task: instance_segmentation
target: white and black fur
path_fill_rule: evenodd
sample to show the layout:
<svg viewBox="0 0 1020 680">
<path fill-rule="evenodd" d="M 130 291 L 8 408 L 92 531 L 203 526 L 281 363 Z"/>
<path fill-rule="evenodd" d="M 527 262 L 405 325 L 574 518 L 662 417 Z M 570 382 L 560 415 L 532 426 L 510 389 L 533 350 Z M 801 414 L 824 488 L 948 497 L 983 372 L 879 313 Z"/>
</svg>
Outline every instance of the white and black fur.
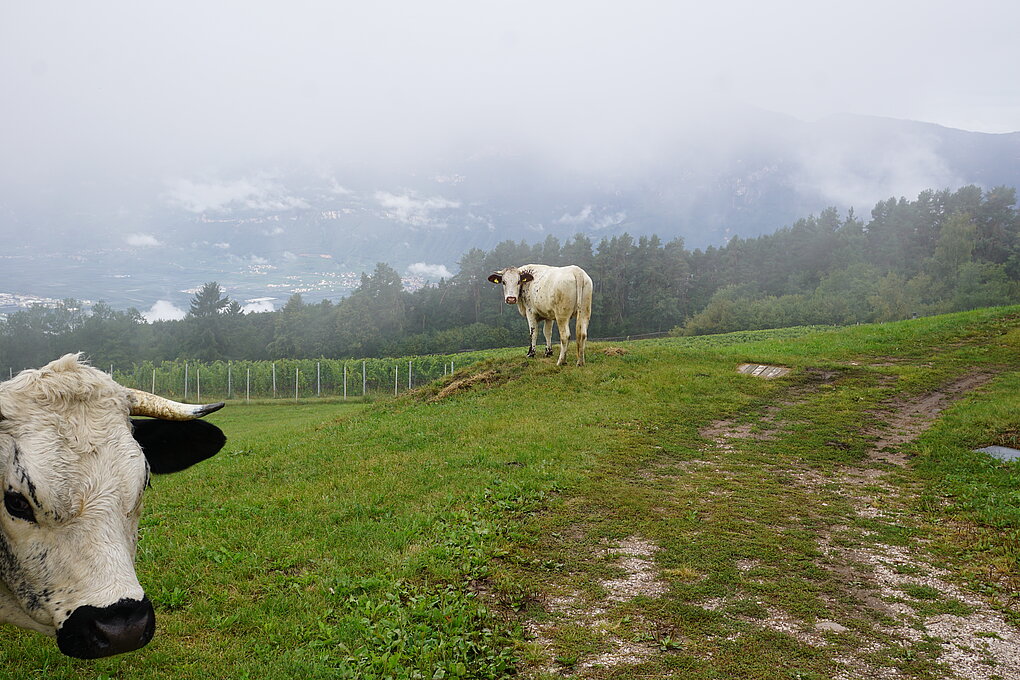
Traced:
<svg viewBox="0 0 1020 680">
<path fill-rule="evenodd" d="M 560 350 L 557 365 L 564 364 L 571 335 L 569 321 L 576 317 L 575 330 L 577 349 L 577 366 L 585 364 L 585 348 L 592 307 L 593 283 L 588 274 L 581 268 L 575 265 L 556 267 L 539 264 L 529 264 L 519 267 L 509 267 L 492 273 L 488 278 L 490 282 L 502 286 L 505 304 L 516 304 L 521 315 L 528 319 L 530 344 L 527 356 L 534 357 L 539 323 L 543 323 L 547 357 L 551 356 L 553 351 L 551 345 L 552 325 L 555 320 L 559 332 Z"/>
<path fill-rule="evenodd" d="M 150 642 L 155 630 L 155 614 L 137 579 L 134 564 L 142 497 L 150 474 L 178 471 L 217 453 L 226 441 L 220 429 L 204 421 L 188 420 L 177 422 L 130 419 L 131 398 L 127 391 L 102 372 L 80 361 L 74 353 L 35 370 L 24 371 L 0 386 L 0 472 L 5 504 L 0 513 L 0 621 L 55 637 L 60 651 L 77 658 L 95 658 L 135 650 Z M 193 409 L 199 414 L 210 412 L 223 404 Z"/>
</svg>

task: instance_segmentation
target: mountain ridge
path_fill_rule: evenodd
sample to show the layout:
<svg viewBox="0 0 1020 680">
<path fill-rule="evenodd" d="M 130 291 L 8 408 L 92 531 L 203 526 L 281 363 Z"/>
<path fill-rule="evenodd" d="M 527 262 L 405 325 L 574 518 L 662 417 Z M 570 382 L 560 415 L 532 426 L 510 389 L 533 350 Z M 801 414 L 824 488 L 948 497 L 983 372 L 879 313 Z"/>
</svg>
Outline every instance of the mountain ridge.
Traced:
<svg viewBox="0 0 1020 680">
<path fill-rule="evenodd" d="M 489 250 L 504 240 L 539 242 L 551 236 L 563 241 L 579 233 L 597 242 L 626 232 L 636 236 L 656 234 L 665 241 L 681 237 L 689 248 L 720 246 L 732 237 L 750 238 L 772 232 L 830 207 L 865 214 L 879 201 L 974 184 L 983 188 L 1020 185 L 1020 133 L 975 133 L 931 123 L 843 114 L 808 123 L 780 114 L 745 110 L 688 127 L 653 151 L 638 149 L 616 166 L 609 161 L 589 167 L 546 159 L 530 149 L 493 146 L 451 153 L 449 157 L 398 171 L 336 164 L 263 166 L 169 178 L 139 177 L 126 184 L 97 180 L 62 189 L 56 185 L 26 197 L 0 191 L 0 231 L 7 244 L 6 255 L 37 256 L 63 254 L 92 261 L 92 267 L 73 261 L 38 272 L 30 266 L 13 267 L 14 292 L 70 290 L 75 297 L 146 306 L 148 297 L 180 301 L 181 291 L 205 280 L 220 280 L 248 297 L 285 297 L 309 276 L 365 271 L 381 260 L 403 271 L 416 262 L 454 270 L 462 254 L 473 247 Z M 343 287 L 307 293 L 311 299 L 343 295 Z M 319 256 L 316 268 L 309 266 L 307 255 Z"/>
</svg>

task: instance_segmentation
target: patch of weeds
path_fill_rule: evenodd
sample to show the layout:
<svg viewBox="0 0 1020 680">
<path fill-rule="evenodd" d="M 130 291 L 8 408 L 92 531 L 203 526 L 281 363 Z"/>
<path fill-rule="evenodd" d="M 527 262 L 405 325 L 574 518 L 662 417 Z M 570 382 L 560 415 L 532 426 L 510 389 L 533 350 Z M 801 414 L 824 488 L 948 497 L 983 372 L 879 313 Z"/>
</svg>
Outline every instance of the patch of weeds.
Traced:
<svg viewBox="0 0 1020 680">
<path fill-rule="evenodd" d="M 757 619 L 763 619 L 768 617 L 768 610 L 761 604 L 753 600 L 747 599 L 740 599 L 726 604 L 723 608 L 724 612 L 730 615 L 737 616 L 742 616 Z"/>
<path fill-rule="evenodd" d="M 526 582 L 509 578 L 495 578 L 490 581 L 495 594 L 501 605 L 518 612 L 524 610 L 534 599 L 534 586 Z"/>
<path fill-rule="evenodd" d="M 207 550 L 205 557 L 216 564 L 223 564 L 229 562 L 234 562 L 242 560 L 246 555 L 242 552 L 229 550 L 224 545 L 215 550 Z"/>
<path fill-rule="evenodd" d="M 579 657 L 575 655 L 561 655 L 555 657 L 555 661 L 560 665 L 567 668 L 572 668 L 578 663 Z"/>
<path fill-rule="evenodd" d="M 995 438 L 994 444 L 997 445 L 1011 448 L 1020 449 L 1020 426 L 1011 426 L 1006 428 L 998 434 Z"/>
<path fill-rule="evenodd" d="M 157 586 L 156 590 L 150 590 L 150 597 L 155 608 L 169 611 L 180 610 L 187 606 L 189 599 L 189 595 L 187 591 L 178 587 L 169 588 L 164 586 Z"/>
<path fill-rule="evenodd" d="M 663 569 L 661 573 L 665 577 L 683 583 L 693 583 L 700 580 L 705 576 L 701 572 L 694 568 L 689 566 L 677 567 L 679 568 Z"/>
<path fill-rule="evenodd" d="M 903 586 L 900 590 L 910 597 L 920 600 L 935 600 L 941 598 L 941 592 L 937 589 L 930 586 L 914 584 Z"/>
<path fill-rule="evenodd" d="M 895 668 L 900 672 L 910 677 L 917 677 L 940 678 L 945 676 L 940 665 L 936 663 L 937 654 L 941 652 L 941 646 L 920 642 L 916 644 L 893 644 L 884 648 L 873 654 L 867 656 L 872 663 L 878 666 Z"/>
<path fill-rule="evenodd" d="M 557 661 L 563 665 L 572 666 L 576 664 L 578 659 L 603 651 L 601 642 L 589 627 L 575 623 L 566 623 L 555 628 L 551 635 L 556 644 L 558 653 Z M 559 659 L 570 660 L 569 664 Z"/>
<path fill-rule="evenodd" d="M 891 564 L 885 563 L 896 573 L 902 575 L 910 575 L 914 576 L 923 574 L 924 570 L 920 566 L 904 563 L 899 563 Z"/>
<path fill-rule="evenodd" d="M 668 634 L 660 637 L 656 640 L 657 647 L 662 652 L 667 652 L 680 650 L 682 647 L 682 641 L 678 638 Z"/>
<path fill-rule="evenodd" d="M 331 655 L 336 678 L 354 679 L 373 678 L 481 678 L 495 680 L 512 674 L 515 661 L 505 633 L 494 628 L 489 611 L 470 594 L 451 586 L 437 592 L 429 592 L 405 583 L 383 593 L 350 595 L 333 606 L 315 631 L 311 632 L 310 645 Z M 344 641 L 351 627 L 360 633 L 353 644 Z"/>
<path fill-rule="evenodd" d="M 307 633 L 312 645 L 329 653 L 337 678 L 502 678 L 512 674 L 517 660 L 511 640 L 520 636 L 507 617 L 499 616 L 482 603 L 477 590 L 490 574 L 493 558 L 503 553 L 503 544 L 516 533 L 523 518 L 541 508 L 548 496 L 548 491 L 521 488 L 511 484 L 500 484 L 485 490 L 479 500 L 464 508 L 450 510 L 438 519 L 435 529 L 409 569 L 409 578 L 393 582 L 381 578 L 338 583 L 330 590 L 334 603 L 323 622 Z M 515 609 L 522 609 L 530 598 L 530 589 L 520 583 L 502 579 L 495 596 Z"/>
<path fill-rule="evenodd" d="M 918 532 L 915 528 L 872 519 L 859 519 L 854 524 L 872 533 L 871 539 L 879 543 L 895 546 L 904 546 L 909 545 L 912 538 L 916 536 Z"/>
<path fill-rule="evenodd" d="M 929 585 L 910 584 L 900 588 L 907 596 L 919 601 L 908 603 L 920 616 L 936 616 L 947 614 L 955 616 L 967 616 L 974 613 L 974 608 L 970 607 L 954 597 L 943 598 L 941 591 Z"/>
<path fill-rule="evenodd" d="M 912 606 L 919 615 L 927 617 L 943 615 L 949 615 L 961 617 L 967 616 L 975 612 L 974 608 L 954 598 L 930 601 L 915 603 Z"/>
</svg>

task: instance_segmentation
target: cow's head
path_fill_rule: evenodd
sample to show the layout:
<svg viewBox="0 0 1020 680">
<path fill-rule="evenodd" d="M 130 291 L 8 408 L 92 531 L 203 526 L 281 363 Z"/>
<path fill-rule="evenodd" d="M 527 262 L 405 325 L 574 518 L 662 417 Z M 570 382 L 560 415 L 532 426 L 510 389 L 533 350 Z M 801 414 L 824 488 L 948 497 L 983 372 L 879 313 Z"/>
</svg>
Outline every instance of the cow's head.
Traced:
<svg viewBox="0 0 1020 680">
<path fill-rule="evenodd" d="M 521 295 L 521 289 L 522 285 L 533 280 L 534 276 L 530 271 L 524 270 L 520 270 L 514 267 L 504 269 L 493 272 L 487 279 L 493 283 L 502 285 L 506 304 L 516 304 Z"/>
<path fill-rule="evenodd" d="M 96 658 L 138 649 L 148 643 L 155 631 L 154 612 L 135 575 L 134 562 L 142 497 L 150 473 L 175 472 L 216 453 L 226 441 L 220 429 L 194 419 L 220 408 L 222 404 L 200 406 L 181 404 L 122 387 L 104 373 L 81 362 L 71 353 L 37 370 L 29 370 L 0 385 L 0 470 L 5 506 L 0 512 L 0 621 L 55 636 L 60 650 L 71 657 Z M 131 420 L 130 415 L 152 415 L 162 420 Z"/>
</svg>

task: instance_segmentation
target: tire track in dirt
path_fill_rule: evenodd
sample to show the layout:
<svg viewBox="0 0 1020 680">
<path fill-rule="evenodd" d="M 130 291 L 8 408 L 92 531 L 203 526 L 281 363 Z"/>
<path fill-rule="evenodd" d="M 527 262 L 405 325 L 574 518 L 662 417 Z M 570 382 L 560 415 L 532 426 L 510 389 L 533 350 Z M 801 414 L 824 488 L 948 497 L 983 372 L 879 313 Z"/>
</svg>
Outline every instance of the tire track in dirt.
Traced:
<svg viewBox="0 0 1020 680">
<path fill-rule="evenodd" d="M 944 665 L 951 677 L 979 680 L 1020 677 L 1020 633 L 978 596 L 958 588 L 948 571 L 937 568 L 917 545 L 897 546 L 880 543 L 848 547 L 829 532 L 822 535 L 819 543 L 826 562 L 823 566 L 836 575 L 859 605 L 878 614 L 876 627 L 889 641 L 868 643 L 852 656 L 837 659 L 847 670 L 836 679 L 901 677 L 895 668 L 871 664 L 865 657 L 884 651 L 898 651 L 922 642 L 937 645 L 936 663 Z M 888 481 L 888 476 L 909 462 L 902 446 L 913 441 L 934 423 L 939 414 L 960 398 L 988 383 L 996 374 L 989 372 L 977 372 L 962 376 L 935 391 L 915 397 L 895 399 L 880 413 L 886 417 L 885 424 L 862 433 L 874 440 L 862 465 L 843 469 L 834 479 L 858 516 L 867 519 L 890 519 L 885 508 L 895 506 L 903 493 Z M 924 602 L 905 597 L 905 593 L 931 594 L 953 605 L 954 612 L 924 614 Z M 867 495 L 853 490 L 864 484 L 871 489 Z"/>
<path fill-rule="evenodd" d="M 977 680 L 1020 677 L 1020 633 L 980 597 L 955 585 L 949 572 L 934 566 L 917 541 L 907 546 L 846 539 L 849 527 L 833 526 L 820 532 L 820 563 L 843 587 L 839 603 L 833 595 L 821 596 L 832 607 L 830 617 L 809 623 L 772 607 L 765 618 L 744 619 L 748 624 L 766 627 L 816 649 L 830 648 L 831 658 L 841 669 L 832 680 L 906 677 L 895 666 L 882 664 L 882 659 L 913 653 L 916 644 L 938 652 L 925 655 L 945 669 L 944 677 Z M 807 468 L 788 471 L 795 482 L 820 493 L 834 485 L 860 518 L 895 523 L 887 508 L 902 507 L 904 490 L 888 478 L 909 462 L 902 448 L 923 433 L 948 406 L 996 377 L 994 371 L 967 374 L 934 391 L 918 396 L 893 399 L 876 413 L 884 422 L 859 434 L 873 441 L 860 465 L 847 466 L 831 477 Z M 667 588 L 654 566 L 655 545 L 642 538 L 633 537 L 605 549 L 605 554 L 614 554 L 625 576 L 601 583 L 608 596 L 593 603 L 571 588 L 545 604 L 551 619 L 526 622 L 530 638 L 549 658 L 553 656 L 555 630 L 562 625 L 580 625 L 601 641 L 604 652 L 567 666 L 554 663 L 531 669 L 524 677 L 534 677 L 534 673 L 584 678 L 645 661 L 660 652 L 652 642 L 635 643 L 620 636 L 606 616 L 613 604 L 640 595 L 658 598 Z M 703 428 L 699 434 L 710 443 L 705 460 L 687 461 L 691 465 L 710 465 L 714 457 L 732 450 L 745 440 L 776 441 L 784 436 L 781 409 L 807 400 L 823 384 L 834 383 L 840 375 L 826 372 L 807 384 L 795 386 L 782 401 L 764 408 L 754 427 L 736 419 L 719 420 Z M 908 597 L 908 592 L 935 593 L 939 602 L 951 604 L 950 611 L 927 613 L 922 609 L 930 600 Z M 703 602 L 704 609 L 720 609 L 727 600 Z M 868 621 L 874 633 L 862 632 L 861 621 Z"/>
<path fill-rule="evenodd" d="M 563 626 L 577 626 L 585 629 L 590 637 L 598 642 L 603 649 L 598 655 L 565 666 L 559 663 L 550 663 L 527 672 L 524 677 L 534 677 L 538 674 L 583 678 L 593 674 L 599 674 L 615 667 L 642 663 L 658 652 L 656 645 L 648 641 L 642 642 L 626 639 L 606 614 L 615 604 L 626 602 L 638 597 L 656 598 L 668 591 L 668 584 L 662 580 L 654 563 L 654 556 L 658 549 L 652 541 L 636 536 L 632 536 L 607 546 L 602 551 L 602 555 L 615 558 L 615 565 L 623 572 L 620 576 L 599 582 L 606 596 L 596 601 L 587 600 L 577 589 L 569 588 L 559 596 L 548 600 L 545 609 L 553 616 L 543 624 L 532 620 L 526 622 L 525 628 L 532 641 L 548 658 L 554 658 L 556 631 Z"/>
<path fill-rule="evenodd" d="M 843 586 L 843 595 L 873 615 L 862 617 L 874 623 L 884 642 L 866 638 L 849 653 L 839 653 L 832 658 L 844 669 L 834 680 L 904 677 L 896 667 L 875 664 L 872 659 L 906 653 L 915 643 L 937 644 L 936 662 L 944 666 L 949 677 L 973 680 L 1020 677 L 1020 632 L 979 597 L 954 585 L 950 572 L 935 567 L 917 544 L 907 547 L 880 543 L 847 545 L 846 537 L 834 536 L 850 528 L 834 526 L 822 532 L 819 541 L 824 566 Z M 849 502 L 856 514 L 863 519 L 894 521 L 885 508 L 900 506 L 903 492 L 887 478 L 907 465 L 908 457 L 901 447 L 915 440 L 954 402 L 991 381 L 996 372 L 970 372 L 927 394 L 893 399 L 877 413 L 885 422 L 860 433 L 873 441 L 860 465 L 846 467 L 830 478 L 810 469 L 786 471 L 800 484 L 816 491 L 835 482 L 837 494 Z M 777 421 L 778 409 L 804 401 L 817 387 L 817 383 L 795 388 L 781 404 L 764 409 L 756 427 L 729 419 L 717 421 L 702 429 L 700 435 L 711 442 L 716 452 L 729 452 L 743 440 L 775 440 L 781 437 L 782 423 Z M 826 635 L 857 635 L 838 621 L 820 620 L 812 626 L 782 611 L 770 609 L 767 618 L 747 621 L 789 636 L 816 649 L 831 645 Z M 926 615 L 920 611 L 926 603 L 904 596 L 908 593 L 936 594 L 940 601 L 952 604 L 953 612 Z M 725 603 L 709 602 L 702 605 L 711 610 Z"/>
</svg>

